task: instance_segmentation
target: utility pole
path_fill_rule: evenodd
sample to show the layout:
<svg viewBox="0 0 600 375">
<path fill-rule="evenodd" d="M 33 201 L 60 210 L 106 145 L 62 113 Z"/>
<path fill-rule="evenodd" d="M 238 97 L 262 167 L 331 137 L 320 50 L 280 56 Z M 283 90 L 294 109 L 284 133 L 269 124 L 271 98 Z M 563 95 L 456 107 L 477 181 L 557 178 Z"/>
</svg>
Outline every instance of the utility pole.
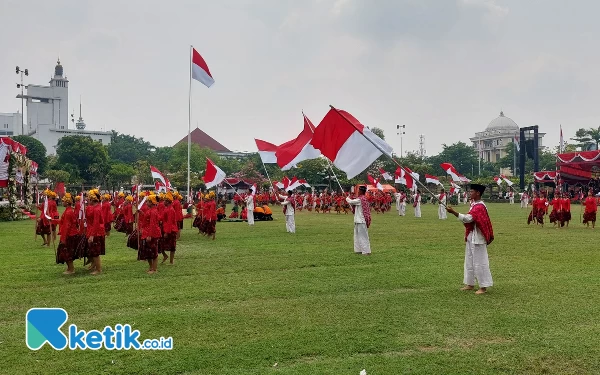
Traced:
<svg viewBox="0 0 600 375">
<path fill-rule="evenodd" d="M 16 74 L 20 74 L 21 82 L 19 85 L 17 82 L 17 88 L 21 88 L 21 102 L 22 130 L 21 135 L 26 135 L 24 131 L 24 88 L 26 88 L 24 84 L 24 76 L 22 75 L 28 76 L 28 69 L 21 70 L 18 65 L 17 67 L 16 65 Z"/>
<path fill-rule="evenodd" d="M 406 125 L 397 125 L 397 135 L 400 135 L 401 145 L 401 160 L 403 157 L 403 135 L 405 135 L 405 131 Z"/>
<path fill-rule="evenodd" d="M 419 154 L 422 158 L 423 157 L 426 155 L 425 144 L 425 136 L 424 134 L 420 134 L 419 137 Z"/>
</svg>

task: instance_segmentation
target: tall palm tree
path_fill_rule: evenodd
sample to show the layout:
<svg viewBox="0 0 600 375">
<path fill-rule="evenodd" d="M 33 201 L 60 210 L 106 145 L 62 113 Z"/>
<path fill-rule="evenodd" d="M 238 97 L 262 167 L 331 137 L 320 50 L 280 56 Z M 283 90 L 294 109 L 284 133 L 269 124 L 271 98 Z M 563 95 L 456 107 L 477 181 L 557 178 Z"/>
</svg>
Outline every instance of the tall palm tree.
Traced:
<svg viewBox="0 0 600 375">
<path fill-rule="evenodd" d="M 591 128 L 587 129 L 581 128 L 576 131 L 575 137 L 571 138 L 573 140 L 577 142 L 577 146 L 584 150 L 591 144 L 595 145 L 597 150 L 599 149 L 600 141 L 600 127 L 596 128 Z"/>
</svg>

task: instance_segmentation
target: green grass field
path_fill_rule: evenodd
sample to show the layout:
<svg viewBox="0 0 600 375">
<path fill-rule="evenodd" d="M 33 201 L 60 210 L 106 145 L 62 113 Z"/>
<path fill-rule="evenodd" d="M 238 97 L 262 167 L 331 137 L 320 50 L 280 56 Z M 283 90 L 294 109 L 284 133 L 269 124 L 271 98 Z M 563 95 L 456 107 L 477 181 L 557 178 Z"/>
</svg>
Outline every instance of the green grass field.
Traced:
<svg viewBox="0 0 600 375">
<path fill-rule="evenodd" d="M 218 223 L 216 242 L 199 236 L 187 220 L 173 266 L 160 265 L 157 275 L 146 275 L 147 263 L 136 261 L 136 252 L 125 247 L 125 236 L 114 232 L 107 241 L 107 255 L 103 257 L 104 274 L 90 277 L 77 260 L 75 276 L 63 276 L 64 265 L 55 265 L 53 249 L 40 248 L 41 240 L 34 241 L 33 221 L 0 223 L 2 297 L 0 301 L 0 374 L 358 374 L 364 367 L 368 374 L 592 374 L 600 372 L 599 318 L 600 304 L 597 287 L 600 282 L 600 229 L 586 231 L 579 222 L 579 206 L 574 206 L 572 227 L 560 230 L 526 225 L 526 211 L 507 204 L 493 204 L 488 206 L 494 225 L 496 241 L 489 247 L 491 269 L 495 284 L 484 297 L 461 291 L 464 253 L 463 226 L 453 217 L 439 222 L 434 205 L 424 205 L 422 219 L 395 216 L 394 212 L 374 216 L 370 231 L 373 253 L 371 257 L 352 254 L 352 216 L 301 212 L 296 216 L 297 234 L 288 236 L 279 207 L 274 222 L 259 222 L 251 229 L 244 223 Z M 47 345 L 38 351 L 31 351 L 25 345 L 25 314 L 31 307 L 62 307 L 69 313 L 69 323 L 88 330 L 128 323 L 141 332 L 141 339 L 173 336 L 174 348 L 170 351 L 54 350 Z"/>
</svg>

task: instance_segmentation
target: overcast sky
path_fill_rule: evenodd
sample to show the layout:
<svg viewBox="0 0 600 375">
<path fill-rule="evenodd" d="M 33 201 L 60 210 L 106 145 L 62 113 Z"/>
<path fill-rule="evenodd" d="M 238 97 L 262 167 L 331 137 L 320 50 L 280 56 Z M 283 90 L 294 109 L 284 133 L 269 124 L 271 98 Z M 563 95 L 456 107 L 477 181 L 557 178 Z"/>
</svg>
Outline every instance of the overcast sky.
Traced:
<svg viewBox="0 0 600 375">
<path fill-rule="evenodd" d="M 425 134 L 427 154 L 439 153 L 442 143 L 466 142 L 498 115 L 501 109 L 520 126 L 539 125 L 547 134 L 544 145 L 558 145 L 559 123 L 568 139 L 578 127 L 599 127 L 597 89 L 600 85 L 598 38 L 600 34 L 600 0 L 332 0 L 126 1 L 0 0 L 0 113 L 20 110 L 14 65 L 31 70 L 26 83 L 48 84 L 59 55 L 70 84 L 70 108 L 77 109 L 80 94 L 83 99 L 83 116 L 90 129 L 111 129 L 141 137 L 158 146 L 173 145 L 188 133 L 189 44 L 193 44 L 207 62 L 216 81 L 210 90 L 195 80 L 192 84 L 192 128 L 199 127 L 232 150 L 255 151 L 254 137 L 278 144 L 295 137 L 302 129 L 302 109 L 317 125 L 331 104 L 348 111 L 366 125 L 384 128 L 388 142 L 400 153 L 400 140 L 395 131 L 395 124 L 407 124 L 403 151 L 418 149 L 418 134 Z"/>
</svg>

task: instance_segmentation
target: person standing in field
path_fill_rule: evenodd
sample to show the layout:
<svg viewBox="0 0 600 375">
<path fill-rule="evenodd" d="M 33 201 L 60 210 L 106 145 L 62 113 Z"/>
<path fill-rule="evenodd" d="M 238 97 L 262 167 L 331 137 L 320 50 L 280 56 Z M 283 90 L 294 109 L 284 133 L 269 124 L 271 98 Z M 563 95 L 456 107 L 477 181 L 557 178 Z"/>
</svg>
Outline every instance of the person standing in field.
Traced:
<svg viewBox="0 0 600 375">
<path fill-rule="evenodd" d="M 249 188 L 248 193 L 244 199 L 245 203 L 246 203 L 247 213 L 247 221 L 249 226 L 253 226 L 254 224 L 254 216 L 255 198 L 253 194 L 253 190 Z"/>
<path fill-rule="evenodd" d="M 414 214 L 416 218 L 421 218 L 421 194 L 420 190 L 417 189 L 416 194 L 413 195 L 413 200 Z"/>
<path fill-rule="evenodd" d="M 582 202 L 584 206 L 583 223 L 587 225 L 587 228 L 589 228 L 590 221 L 592 224 L 592 229 L 594 229 L 596 220 L 597 210 L 597 200 L 593 197 L 593 193 L 591 189 L 588 191 L 588 195 L 584 201 Z"/>
<path fill-rule="evenodd" d="M 295 220 L 294 213 L 295 215 L 294 204 L 295 201 L 292 194 L 293 193 L 291 190 L 287 192 L 288 196 L 280 195 L 279 194 L 279 198 L 283 200 L 282 204 L 284 213 L 286 220 L 286 231 L 289 233 L 295 233 Z"/>
<path fill-rule="evenodd" d="M 481 200 L 481 196 L 485 190 L 485 186 L 477 184 L 471 184 L 470 196 L 472 201 L 468 214 L 460 214 L 451 207 L 447 207 L 447 211 L 457 217 L 464 225 L 466 229 L 465 236 L 466 245 L 465 250 L 464 273 L 464 286 L 461 290 L 473 290 L 477 281 L 479 288 L 475 293 L 479 295 L 487 292 L 487 288 L 493 285 L 492 277 L 489 266 L 487 247 L 494 239 L 493 229 L 491 221 L 488 214 L 487 208 Z"/>
<path fill-rule="evenodd" d="M 445 192 L 445 189 L 442 188 L 440 194 L 435 198 L 437 198 L 439 202 L 438 209 L 438 219 L 443 220 L 447 219 L 446 204 L 447 206 L 447 196 Z"/>
<path fill-rule="evenodd" d="M 368 233 L 368 228 L 370 227 L 371 219 L 371 210 L 370 205 L 365 195 L 367 190 L 366 186 L 362 185 L 359 189 L 358 197 L 354 199 L 347 197 L 346 200 L 348 204 L 350 204 L 354 213 L 354 250 L 355 254 L 371 255 L 370 241 Z"/>
</svg>

